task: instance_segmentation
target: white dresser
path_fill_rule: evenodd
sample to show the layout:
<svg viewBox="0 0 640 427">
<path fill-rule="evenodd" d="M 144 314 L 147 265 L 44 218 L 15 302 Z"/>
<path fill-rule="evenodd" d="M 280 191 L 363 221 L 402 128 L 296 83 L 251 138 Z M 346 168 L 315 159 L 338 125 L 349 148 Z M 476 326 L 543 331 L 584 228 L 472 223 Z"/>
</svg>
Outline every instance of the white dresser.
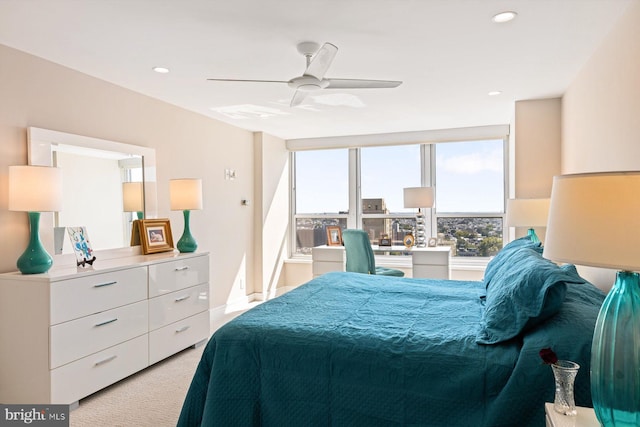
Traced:
<svg viewBox="0 0 640 427">
<path fill-rule="evenodd" d="M 372 246 L 374 252 L 405 252 L 411 254 L 412 261 L 412 277 L 419 278 L 450 279 L 450 247 L 446 246 L 417 248 L 415 247 L 408 249 L 403 246 L 384 247 Z M 332 271 L 345 271 L 346 257 L 344 246 L 318 246 L 312 248 L 312 269 L 313 277 Z"/>
<path fill-rule="evenodd" d="M 164 253 L 99 261 L 92 269 L 54 268 L 45 274 L 25 275 L 18 273 L 0 274 L 0 403 L 71 404 L 183 349 L 207 339 L 209 335 L 209 253 L 178 254 Z"/>
</svg>

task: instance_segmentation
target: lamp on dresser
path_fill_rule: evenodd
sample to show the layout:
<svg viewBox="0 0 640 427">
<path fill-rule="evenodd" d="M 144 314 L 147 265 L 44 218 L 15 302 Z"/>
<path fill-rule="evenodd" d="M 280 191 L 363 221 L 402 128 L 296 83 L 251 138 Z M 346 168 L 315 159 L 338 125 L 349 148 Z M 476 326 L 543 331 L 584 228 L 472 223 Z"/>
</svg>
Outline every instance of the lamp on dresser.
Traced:
<svg viewBox="0 0 640 427">
<path fill-rule="evenodd" d="M 404 203 L 404 208 L 417 208 L 418 210 L 416 217 L 416 231 L 415 242 L 417 247 L 426 247 L 425 217 L 420 208 L 431 208 L 434 204 L 434 191 L 433 187 L 409 187 L 403 189 Z"/>
<path fill-rule="evenodd" d="M 528 199 L 522 199 L 511 199 L 507 200 L 506 223 L 511 227 L 528 227 L 528 237 L 535 243 L 539 243 L 540 241 L 533 227 L 546 227 L 548 218 L 550 199 L 546 198 Z"/>
<path fill-rule="evenodd" d="M 122 187 L 123 195 L 123 212 L 137 212 L 137 219 L 143 219 L 144 204 L 143 187 L 143 182 L 125 182 Z"/>
<path fill-rule="evenodd" d="M 189 222 L 190 216 L 190 210 L 198 210 L 202 209 L 202 179 L 174 179 L 170 181 L 170 204 L 171 210 L 182 210 L 184 215 L 184 231 L 176 246 L 179 251 L 183 253 L 188 252 L 195 252 L 197 245 L 195 238 L 191 235 Z"/>
<path fill-rule="evenodd" d="M 544 256 L 556 261 L 618 270 L 615 282 L 604 301 L 595 325 L 591 358 L 591 390 L 594 409 L 599 422 L 604 426 L 640 426 L 640 277 L 638 273 L 640 269 L 640 172 L 607 172 L 554 176 Z"/>
<path fill-rule="evenodd" d="M 53 263 L 52 257 L 47 253 L 40 240 L 39 232 L 40 212 L 50 212 L 62 210 L 62 172 L 60 168 L 40 166 L 9 166 L 9 195 L 8 206 L 9 210 L 28 212 L 30 231 L 30 236 L 27 248 L 17 261 L 17 268 L 24 274 L 35 274 L 47 272 L 51 267 Z"/>
</svg>

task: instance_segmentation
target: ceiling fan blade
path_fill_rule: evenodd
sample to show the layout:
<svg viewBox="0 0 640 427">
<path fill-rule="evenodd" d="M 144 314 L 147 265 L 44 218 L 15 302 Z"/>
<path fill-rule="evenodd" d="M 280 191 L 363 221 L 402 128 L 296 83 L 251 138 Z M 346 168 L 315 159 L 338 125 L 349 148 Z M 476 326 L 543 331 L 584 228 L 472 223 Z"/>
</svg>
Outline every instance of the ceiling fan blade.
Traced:
<svg viewBox="0 0 640 427">
<path fill-rule="evenodd" d="M 206 80 L 212 81 L 216 81 L 237 82 L 247 82 L 266 83 L 288 83 L 288 81 L 263 80 L 252 80 L 234 79 L 214 78 L 210 78 Z"/>
<path fill-rule="evenodd" d="M 371 80 L 357 79 L 326 79 L 329 83 L 326 89 L 349 89 L 372 88 L 394 88 L 402 84 L 402 81 Z"/>
<path fill-rule="evenodd" d="M 300 105 L 306 97 L 308 93 L 307 91 L 296 90 L 290 104 L 290 107 L 294 107 Z"/>
<path fill-rule="evenodd" d="M 308 75 L 316 78 L 321 81 L 336 55 L 338 50 L 336 46 L 330 43 L 324 43 L 323 45 L 313 57 L 313 58 L 305 70 L 304 75 Z"/>
</svg>

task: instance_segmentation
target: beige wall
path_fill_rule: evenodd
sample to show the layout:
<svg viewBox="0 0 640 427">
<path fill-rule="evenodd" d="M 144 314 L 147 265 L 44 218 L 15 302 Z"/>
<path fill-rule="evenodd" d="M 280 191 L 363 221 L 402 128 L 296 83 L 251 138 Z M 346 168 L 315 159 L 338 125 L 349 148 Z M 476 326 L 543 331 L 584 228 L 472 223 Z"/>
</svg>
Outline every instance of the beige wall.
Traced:
<svg viewBox="0 0 640 427">
<path fill-rule="evenodd" d="M 596 51 L 574 80 L 563 97 L 563 122 L 562 173 L 571 173 L 622 170 L 640 170 L 640 2 L 634 2 L 620 21 Z"/>
<path fill-rule="evenodd" d="M 515 135 L 515 151 L 514 155 L 515 171 L 514 194 L 516 198 L 550 198 L 553 175 L 559 175 L 561 168 L 561 98 L 548 99 L 519 101 L 515 102 L 515 123 L 511 130 Z"/>
<path fill-rule="evenodd" d="M 289 153 L 286 148 L 284 140 L 259 132 L 254 134 L 255 166 L 255 229 L 263 231 L 255 234 L 254 251 L 254 292 L 264 299 L 274 295 L 279 284 L 284 285 L 280 279 L 283 269 L 284 259 L 288 257 L 289 189 Z"/>
<path fill-rule="evenodd" d="M 511 127 L 512 144 L 511 149 L 511 157 L 513 172 L 513 178 L 511 196 L 515 198 L 550 198 L 553 176 L 561 174 L 561 98 L 555 98 L 551 99 L 531 100 L 516 101 L 515 105 L 514 120 Z M 528 228 L 518 228 L 509 239 L 525 236 Z M 544 242 L 546 227 L 536 228 L 536 232 L 540 239 Z"/>
<path fill-rule="evenodd" d="M 191 213 L 191 230 L 198 242 L 200 251 L 211 251 L 211 270 L 212 306 L 224 305 L 229 299 L 243 296 L 253 290 L 253 247 L 254 233 L 253 206 L 241 207 L 240 198 L 253 198 L 254 183 L 253 166 L 254 149 L 252 133 L 153 99 L 10 48 L 0 45 L 0 233 L 4 242 L 0 247 L 0 273 L 15 270 L 15 262 L 27 245 L 28 225 L 26 213 L 7 211 L 8 165 L 27 164 L 26 127 L 33 126 L 155 148 L 157 158 L 158 214 L 171 219 L 175 242 L 180 237 L 183 227 L 182 213 L 169 211 L 168 182 L 171 178 L 196 177 L 203 180 L 204 210 Z M 237 170 L 237 178 L 231 181 L 224 180 L 224 170 L 228 168 Z M 242 279 L 247 289 L 240 289 Z"/>
<path fill-rule="evenodd" d="M 563 97 L 562 118 L 563 143 L 562 148 L 562 173 L 572 173 L 621 170 L 640 170 L 640 2 L 634 2 L 620 21 L 596 51 L 574 80 Z M 613 272 L 609 270 L 580 268 L 580 272 L 595 284 L 604 289 L 608 289 L 614 281 Z"/>
</svg>

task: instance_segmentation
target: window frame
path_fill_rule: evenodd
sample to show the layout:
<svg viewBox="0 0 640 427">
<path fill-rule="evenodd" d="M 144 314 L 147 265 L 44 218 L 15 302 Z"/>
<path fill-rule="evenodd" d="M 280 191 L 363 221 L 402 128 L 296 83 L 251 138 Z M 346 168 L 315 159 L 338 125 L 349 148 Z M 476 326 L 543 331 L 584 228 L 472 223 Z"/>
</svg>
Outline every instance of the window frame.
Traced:
<svg viewBox="0 0 640 427">
<path fill-rule="evenodd" d="M 346 219 L 348 228 L 362 228 L 363 219 L 377 219 L 412 218 L 416 215 L 411 213 L 367 214 L 362 213 L 361 180 L 361 149 L 367 146 L 348 148 L 348 177 L 349 211 L 344 214 L 297 214 L 296 209 L 296 154 L 297 150 L 291 150 L 290 155 L 290 219 L 289 258 L 309 259 L 310 255 L 297 253 L 297 232 L 296 227 L 298 219 Z M 426 186 L 436 185 L 436 159 L 435 152 L 436 144 L 490 140 L 503 140 L 503 207 L 502 212 L 476 212 L 438 213 L 437 208 L 431 208 L 424 211 L 427 227 L 431 228 L 430 233 L 433 237 L 437 231 L 437 218 L 442 217 L 485 217 L 502 219 L 502 238 L 504 243 L 508 231 L 505 226 L 506 206 L 509 193 L 509 138 L 508 134 L 498 137 L 469 138 L 439 142 L 417 143 L 410 145 L 420 145 L 421 185 Z M 456 264 L 462 264 L 466 266 L 485 265 L 490 257 L 454 257 Z M 392 256 L 376 255 L 376 258 L 387 264 L 391 261 L 409 257 L 396 255 Z M 337 147 L 326 147 L 332 149 Z"/>
</svg>

